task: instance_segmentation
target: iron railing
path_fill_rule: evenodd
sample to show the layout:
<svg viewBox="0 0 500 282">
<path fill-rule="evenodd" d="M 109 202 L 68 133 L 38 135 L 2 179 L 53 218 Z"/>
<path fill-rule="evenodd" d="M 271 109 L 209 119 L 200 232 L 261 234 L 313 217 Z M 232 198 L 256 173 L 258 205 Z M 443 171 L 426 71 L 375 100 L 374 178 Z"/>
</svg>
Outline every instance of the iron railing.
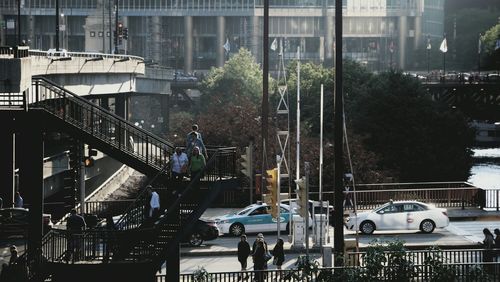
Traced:
<svg viewBox="0 0 500 282">
<path fill-rule="evenodd" d="M 129 155 L 157 171 L 161 171 L 164 164 L 168 162 L 169 157 L 174 148 L 173 144 L 147 131 L 140 128 L 120 117 L 49 81 L 44 78 L 33 78 L 31 91 L 29 91 L 28 98 L 29 108 L 42 108 L 57 117 L 87 133 L 124 153 Z"/>
<path fill-rule="evenodd" d="M 485 250 L 481 248 L 473 249 L 447 249 L 425 250 L 409 250 L 405 252 L 405 257 L 407 261 L 411 261 L 415 264 L 424 265 L 426 258 L 439 257 L 445 263 L 482 263 L 483 261 Z M 345 255 L 345 264 L 348 266 L 359 266 L 363 267 L 367 265 L 365 259 L 367 253 L 363 251 L 359 252 L 347 252 Z M 495 254 L 500 252 L 500 249 L 493 249 L 487 251 Z M 384 252 L 387 258 L 393 253 L 388 251 Z"/>
<path fill-rule="evenodd" d="M 319 268 L 318 271 L 313 271 L 306 275 L 302 271 L 294 269 L 286 270 L 249 271 L 229 272 L 223 272 L 207 273 L 205 280 L 201 280 L 192 273 L 180 275 L 180 282 L 209 281 L 227 282 L 248 281 L 283 281 L 292 282 L 315 281 L 354 281 L 355 275 L 367 270 L 362 267 L 334 267 L 332 268 Z M 447 270 L 451 277 L 449 281 L 466 281 L 471 282 L 496 281 L 500 281 L 500 263 L 468 263 L 444 264 L 441 268 Z M 436 268 L 429 265 L 412 265 L 412 269 L 414 273 L 414 277 L 405 279 L 402 277 L 408 277 L 408 273 L 400 271 L 395 267 L 388 266 L 384 266 L 376 277 L 367 277 L 365 275 L 358 278 L 363 281 L 429 281 L 436 278 Z M 157 275 L 157 282 L 166 282 L 166 275 Z M 365 279 L 370 278 L 370 280 Z"/>
</svg>

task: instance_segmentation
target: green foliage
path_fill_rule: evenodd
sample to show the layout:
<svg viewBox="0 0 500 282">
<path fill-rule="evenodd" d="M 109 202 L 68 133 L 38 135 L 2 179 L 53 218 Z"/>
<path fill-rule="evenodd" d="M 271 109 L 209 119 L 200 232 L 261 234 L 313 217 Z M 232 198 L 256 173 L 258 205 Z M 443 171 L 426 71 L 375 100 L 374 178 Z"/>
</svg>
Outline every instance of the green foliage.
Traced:
<svg viewBox="0 0 500 282">
<path fill-rule="evenodd" d="M 370 91 L 362 91 L 351 97 L 351 103 L 346 111 L 346 115 L 354 133 L 364 136 L 364 144 L 368 150 L 374 152 L 379 158 L 378 168 L 391 170 L 396 173 L 395 177 L 402 181 L 443 181 L 464 180 L 468 178 L 471 164 L 471 150 L 474 136 L 472 131 L 468 129 L 467 121 L 463 114 L 457 110 L 430 99 L 425 93 L 419 82 L 399 73 L 390 72 L 374 76 L 366 83 L 366 88 Z"/>
<path fill-rule="evenodd" d="M 498 69 L 500 66 L 500 49 L 495 50 L 496 41 L 500 39 L 500 23 L 488 29 L 482 37 L 484 49 L 487 57 L 486 56 L 485 62 L 487 63 L 487 67 Z"/>
<path fill-rule="evenodd" d="M 262 72 L 260 68 L 249 51 L 243 48 L 239 52 L 230 58 L 222 68 L 212 68 L 203 81 L 201 90 L 203 94 L 200 102 L 201 110 L 212 104 L 216 104 L 219 106 L 223 106 L 241 96 L 249 97 L 253 102 L 258 103 L 262 92 Z"/>
<path fill-rule="evenodd" d="M 445 264 L 444 258 L 442 256 L 438 248 L 432 247 L 434 248 L 430 248 L 430 251 L 424 262 L 425 265 L 429 266 L 429 276 L 431 276 L 427 279 L 431 282 L 455 281 L 456 275 L 455 270 L 451 267 Z"/>
<path fill-rule="evenodd" d="M 460 71 L 476 70 L 477 66 L 478 42 L 479 34 L 496 23 L 499 12 L 497 9 L 490 9 L 469 8 L 457 10 L 455 13 L 446 14 L 445 27 L 447 35 L 449 52 L 447 55 L 447 69 L 454 69 Z M 442 54 L 437 50 L 440 42 L 436 42 L 432 46 L 435 53 L 431 55 L 431 61 L 441 62 L 436 69 L 442 69 L 442 59 L 435 58 L 442 58 Z M 456 22 L 456 41 L 453 37 Z"/>
<path fill-rule="evenodd" d="M 319 263 L 316 261 L 312 260 L 307 256 L 299 256 L 294 264 L 295 268 L 299 271 L 295 272 L 291 272 L 286 275 L 284 279 L 287 280 L 293 279 L 294 281 L 301 280 L 305 280 L 307 281 L 312 278 L 315 273 L 318 273 L 319 269 Z"/>
<path fill-rule="evenodd" d="M 204 267 L 199 267 L 193 272 L 192 277 L 194 282 L 208 282 L 212 281 L 212 280 L 209 273 L 208 273 Z"/>
</svg>

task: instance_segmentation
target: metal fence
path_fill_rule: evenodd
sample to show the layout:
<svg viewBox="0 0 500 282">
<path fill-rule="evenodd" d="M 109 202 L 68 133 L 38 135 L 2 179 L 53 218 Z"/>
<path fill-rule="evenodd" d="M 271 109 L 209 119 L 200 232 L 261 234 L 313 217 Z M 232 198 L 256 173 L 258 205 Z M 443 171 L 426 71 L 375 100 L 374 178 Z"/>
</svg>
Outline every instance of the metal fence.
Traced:
<svg viewBox="0 0 500 282">
<path fill-rule="evenodd" d="M 413 265 L 403 271 L 400 268 L 387 266 L 383 267 L 375 276 L 370 276 L 370 272 L 366 268 L 360 267 L 344 267 L 320 268 L 316 271 L 306 274 L 299 270 L 279 270 L 257 271 L 224 272 L 208 273 L 201 279 L 197 274 L 181 274 L 179 282 L 204 281 L 232 282 L 241 281 L 288 281 L 292 282 L 317 281 L 415 281 L 436 281 L 438 272 L 442 274 L 445 270 L 448 275 L 444 281 L 462 281 L 475 282 L 500 281 L 500 263 L 457 263 L 455 264 L 446 264 L 436 267 L 428 265 Z M 157 282 L 166 282 L 166 275 L 157 275 Z"/>
</svg>

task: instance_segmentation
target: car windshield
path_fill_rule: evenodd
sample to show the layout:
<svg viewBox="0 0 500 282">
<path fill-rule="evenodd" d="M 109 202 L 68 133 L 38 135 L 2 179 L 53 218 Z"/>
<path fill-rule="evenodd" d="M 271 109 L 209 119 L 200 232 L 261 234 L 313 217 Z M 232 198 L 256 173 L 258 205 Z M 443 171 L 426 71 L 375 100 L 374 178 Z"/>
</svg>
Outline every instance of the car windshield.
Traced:
<svg viewBox="0 0 500 282">
<path fill-rule="evenodd" d="M 236 213 L 238 215 L 243 215 L 248 213 L 252 208 L 253 207 L 246 207 L 246 208 Z"/>
</svg>

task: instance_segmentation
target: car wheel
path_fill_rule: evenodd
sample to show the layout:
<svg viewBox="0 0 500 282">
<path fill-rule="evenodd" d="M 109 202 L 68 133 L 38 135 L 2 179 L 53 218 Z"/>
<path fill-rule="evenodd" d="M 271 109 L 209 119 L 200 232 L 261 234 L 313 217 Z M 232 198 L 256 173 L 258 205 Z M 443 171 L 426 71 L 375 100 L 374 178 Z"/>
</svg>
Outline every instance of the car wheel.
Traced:
<svg viewBox="0 0 500 282">
<path fill-rule="evenodd" d="M 230 233 L 235 236 L 242 236 L 240 235 L 244 234 L 245 230 L 243 225 L 239 223 L 236 223 L 230 226 Z"/>
<path fill-rule="evenodd" d="M 375 226 L 373 222 L 369 221 L 363 221 L 360 226 L 360 230 L 363 234 L 367 234 L 368 235 L 373 233 L 375 229 Z"/>
<path fill-rule="evenodd" d="M 431 220 L 427 219 L 423 221 L 422 222 L 420 225 L 420 230 L 424 233 L 431 233 L 433 232 L 435 228 L 435 223 Z"/>
<path fill-rule="evenodd" d="M 192 246 L 200 246 L 203 242 L 203 240 L 201 234 L 197 233 L 192 233 L 189 239 L 189 244 Z"/>
</svg>

